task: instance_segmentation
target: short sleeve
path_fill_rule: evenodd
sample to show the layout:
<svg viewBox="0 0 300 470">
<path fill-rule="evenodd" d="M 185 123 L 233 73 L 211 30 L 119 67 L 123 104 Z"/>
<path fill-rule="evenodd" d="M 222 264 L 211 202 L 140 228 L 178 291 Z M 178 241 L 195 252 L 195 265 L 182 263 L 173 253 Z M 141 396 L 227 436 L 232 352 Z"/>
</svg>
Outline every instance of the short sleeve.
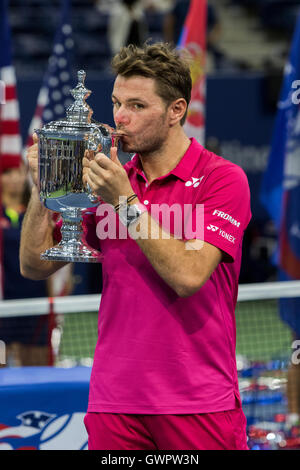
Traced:
<svg viewBox="0 0 300 470">
<path fill-rule="evenodd" d="M 242 169 L 235 164 L 226 165 L 219 167 L 211 172 L 204 183 L 202 189 L 201 203 L 203 204 L 204 218 L 203 237 L 204 241 L 212 244 L 226 253 L 234 260 L 242 241 L 244 232 L 251 219 L 250 196 L 250 191 L 248 181 L 246 175 Z"/>
</svg>

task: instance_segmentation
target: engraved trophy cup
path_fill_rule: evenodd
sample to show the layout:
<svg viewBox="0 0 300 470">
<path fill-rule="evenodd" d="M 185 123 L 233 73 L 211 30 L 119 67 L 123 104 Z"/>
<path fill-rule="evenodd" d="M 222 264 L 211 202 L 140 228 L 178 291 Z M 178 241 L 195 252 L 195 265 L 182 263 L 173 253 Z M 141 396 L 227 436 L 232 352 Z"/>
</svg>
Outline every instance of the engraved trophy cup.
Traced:
<svg viewBox="0 0 300 470">
<path fill-rule="evenodd" d="M 92 92 L 86 89 L 84 83 L 86 73 L 82 69 L 78 74 L 78 84 L 71 92 L 75 102 L 67 108 L 65 120 L 50 122 L 41 129 L 34 130 L 38 136 L 39 162 L 39 180 L 38 184 L 41 202 L 49 209 L 60 213 L 62 218 L 62 225 L 61 229 L 62 239 L 59 244 L 41 254 L 41 259 L 70 262 L 101 262 L 101 253 L 85 245 L 82 240 L 83 231 L 82 226 L 82 211 L 89 208 L 96 207 L 99 203 L 98 198 L 92 195 L 90 189 L 82 183 L 82 160 L 86 150 L 100 151 L 109 156 L 113 137 L 118 135 L 112 133 L 107 126 L 91 121 L 92 111 L 85 101 Z"/>
</svg>

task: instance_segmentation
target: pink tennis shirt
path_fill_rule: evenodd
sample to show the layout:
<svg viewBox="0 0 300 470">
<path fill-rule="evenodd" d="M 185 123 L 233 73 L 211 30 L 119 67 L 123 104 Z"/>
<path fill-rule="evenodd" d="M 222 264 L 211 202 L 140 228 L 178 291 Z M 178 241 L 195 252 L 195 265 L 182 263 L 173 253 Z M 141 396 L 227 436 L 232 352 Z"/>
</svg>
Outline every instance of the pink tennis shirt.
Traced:
<svg viewBox="0 0 300 470">
<path fill-rule="evenodd" d="M 202 288 L 191 297 L 181 298 L 158 275 L 135 241 L 129 237 L 100 239 L 96 236 L 105 214 L 99 215 L 99 209 L 85 217 L 86 239 L 90 245 L 101 250 L 103 254 L 103 290 L 99 313 L 98 336 L 91 377 L 88 412 L 100 412 L 141 414 L 182 414 L 215 412 L 236 408 L 236 398 L 240 403 L 235 353 L 236 338 L 235 315 L 241 259 L 243 234 L 251 218 L 249 185 L 245 174 L 240 167 L 206 150 L 192 138 L 190 146 L 178 165 L 167 175 L 160 177 L 148 184 L 137 154 L 125 167 L 132 186 L 139 199 L 150 211 L 153 204 L 178 205 L 192 207 L 193 221 L 196 206 L 204 207 L 204 220 L 193 238 L 200 238 L 217 247 L 227 254 Z M 175 221 L 170 231 L 175 233 Z M 110 216 L 119 219 L 115 213 Z"/>
</svg>

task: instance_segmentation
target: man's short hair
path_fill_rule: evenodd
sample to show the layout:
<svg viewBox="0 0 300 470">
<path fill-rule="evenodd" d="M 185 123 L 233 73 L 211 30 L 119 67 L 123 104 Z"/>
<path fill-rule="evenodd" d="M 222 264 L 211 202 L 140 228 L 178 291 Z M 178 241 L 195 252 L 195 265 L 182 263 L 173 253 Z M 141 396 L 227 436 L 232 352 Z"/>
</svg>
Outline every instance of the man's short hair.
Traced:
<svg viewBox="0 0 300 470">
<path fill-rule="evenodd" d="M 131 45 L 121 48 L 120 52 L 113 57 L 111 64 L 115 74 L 127 78 L 134 76 L 142 76 L 148 78 L 152 78 L 155 80 L 157 93 L 168 106 L 175 100 L 180 98 L 184 98 L 188 106 L 191 98 L 192 81 L 189 64 L 179 51 L 167 43 L 156 43 L 154 44 L 146 44 L 142 47 Z M 181 121 L 181 126 L 185 122 L 187 111 Z"/>
</svg>

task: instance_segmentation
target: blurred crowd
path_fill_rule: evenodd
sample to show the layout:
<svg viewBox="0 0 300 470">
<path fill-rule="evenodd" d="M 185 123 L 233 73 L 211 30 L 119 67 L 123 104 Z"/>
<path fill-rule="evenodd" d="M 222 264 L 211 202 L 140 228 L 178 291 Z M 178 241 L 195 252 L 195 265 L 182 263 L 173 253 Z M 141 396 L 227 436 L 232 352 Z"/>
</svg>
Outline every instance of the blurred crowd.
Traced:
<svg viewBox="0 0 300 470">
<path fill-rule="evenodd" d="M 249 13 L 257 15 L 260 19 L 263 28 L 273 31 L 282 32 L 285 34 L 292 34 L 300 5 L 300 0 L 228 0 L 228 5 L 238 5 L 247 9 Z"/>
<path fill-rule="evenodd" d="M 129 43 L 141 44 L 146 40 L 153 42 L 163 40 L 177 44 L 190 4 L 190 0 L 71 0 L 71 11 L 70 20 L 72 25 L 75 45 L 74 52 L 74 63 L 78 66 L 101 71 L 108 69 L 111 56 L 123 45 Z M 44 71 L 52 46 L 54 34 L 59 21 L 61 0 L 10 0 L 10 18 L 13 35 L 13 48 L 15 65 L 20 73 L 33 73 Z M 240 6 L 251 15 L 256 15 L 260 21 L 261 29 L 289 35 L 293 29 L 296 16 L 296 10 L 300 4 L 300 0 L 220 0 L 208 0 L 208 20 L 207 33 L 208 53 L 212 60 L 212 69 L 244 69 L 248 64 L 234 62 L 222 48 L 222 23 L 219 12 L 220 4 L 230 7 Z"/>
</svg>

